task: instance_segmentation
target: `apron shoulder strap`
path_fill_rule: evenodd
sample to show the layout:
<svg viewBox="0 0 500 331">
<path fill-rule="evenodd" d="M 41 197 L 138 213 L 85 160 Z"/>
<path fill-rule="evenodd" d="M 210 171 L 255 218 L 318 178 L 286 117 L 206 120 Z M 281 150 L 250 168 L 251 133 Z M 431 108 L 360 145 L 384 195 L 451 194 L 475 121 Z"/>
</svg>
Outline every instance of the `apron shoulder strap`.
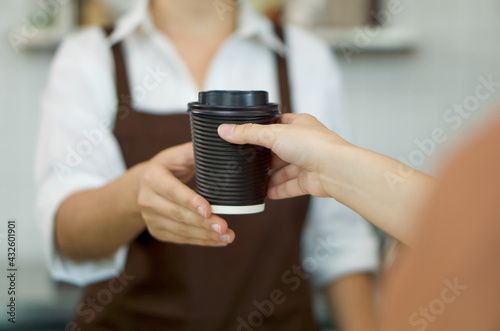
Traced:
<svg viewBox="0 0 500 331">
<path fill-rule="evenodd" d="M 116 92 L 118 103 L 119 109 L 123 109 L 131 107 L 131 95 L 129 82 L 127 72 L 126 66 L 123 54 L 122 46 L 122 42 L 117 42 L 112 46 L 112 50 L 115 67 L 115 82 Z M 114 30 L 114 26 L 103 27 L 106 36 L 109 37 Z"/>
<path fill-rule="evenodd" d="M 285 55 L 282 56 L 277 53 L 275 53 L 278 76 L 279 82 L 282 113 L 291 113 L 292 109 L 290 93 L 290 89 L 288 69 L 287 59 Z M 278 23 L 274 23 L 275 33 L 286 46 L 286 42 L 283 27 Z"/>
<path fill-rule="evenodd" d="M 131 107 L 131 98 L 130 87 L 121 42 L 117 42 L 112 47 L 112 51 L 115 64 L 115 70 L 116 90 L 119 108 Z M 288 113 L 292 112 L 289 80 L 287 60 L 286 57 L 275 53 L 278 75 L 280 92 L 280 96 L 282 109 L 282 113 Z M 286 43 L 283 29 L 281 25 L 275 23 L 274 25 L 276 34 L 284 44 Z M 103 29 L 107 37 L 112 34 L 113 28 L 114 27 L 110 26 Z"/>
</svg>

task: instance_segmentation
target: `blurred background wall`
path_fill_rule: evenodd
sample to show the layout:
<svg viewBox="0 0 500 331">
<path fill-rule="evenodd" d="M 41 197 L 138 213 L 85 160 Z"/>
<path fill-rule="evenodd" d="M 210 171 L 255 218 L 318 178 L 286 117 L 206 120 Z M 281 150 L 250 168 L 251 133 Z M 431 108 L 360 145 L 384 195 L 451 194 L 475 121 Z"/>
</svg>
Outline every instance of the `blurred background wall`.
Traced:
<svg viewBox="0 0 500 331">
<path fill-rule="evenodd" d="M 433 173 L 435 161 L 442 155 L 440 151 L 454 141 L 452 137 L 490 116 L 494 104 L 500 105 L 500 93 L 496 90 L 488 100 L 481 101 L 476 110 L 465 113 L 462 123 L 447 121 L 443 116 L 457 104 L 462 104 L 473 97 L 481 76 L 488 78 L 491 74 L 495 81 L 500 81 L 500 2 L 496 0 L 396 0 L 382 2 L 382 9 L 400 3 L 396 14 L 391 14 L 387 28 L 412 32 L 412 49 L 400 49 L 398 45 L 375 51 L 369 42 L 377 43 L 377 38 L 364 38 L 350 32 L 354 39 L 342 45 L 336 44 L 337 54 L 343 74 L 346 101 L 353 127 L 354 140 L 357 144 L 405 161 L 415 167 Z M 15 52 L 8 40 L 7 35 L 22 24 L 26 16 L 24 0 L 1 0 L 0 5 L 0 131 L 0 239 L 5 241 L 6 222 L 10 217 L 18 220 L 18 261 L 20 265 L 19 301 L 27 305 L 31 302 L 58 302 L 61 298 L 55 284 L 51 282 L 45 270 L 38 230 L 34 217 L 33 165 L 39 113 L 39 98 L 46 82 L 50 64 L 54 54 L 52 50 Z M 449 138 L 445 142 L 436 144 L 438 152 L 430 153 L 420 160 L 415 152 L 420 149 L 415 140 L 422 141 L 431 137 L 435 128 L 442 129 Z M 126 9 L 128 1 L 106 0 L 114 6 L 110 15 L 116 15 Z M 0 261 L 5 261 L 5 248 L 0 249 Z M 1 278 L 0 290 L 6 289 Z M 360 25 L 360 31 L 371 31 Z M 305 1 L 313 6 L 316 1 Z"/>
</svg>

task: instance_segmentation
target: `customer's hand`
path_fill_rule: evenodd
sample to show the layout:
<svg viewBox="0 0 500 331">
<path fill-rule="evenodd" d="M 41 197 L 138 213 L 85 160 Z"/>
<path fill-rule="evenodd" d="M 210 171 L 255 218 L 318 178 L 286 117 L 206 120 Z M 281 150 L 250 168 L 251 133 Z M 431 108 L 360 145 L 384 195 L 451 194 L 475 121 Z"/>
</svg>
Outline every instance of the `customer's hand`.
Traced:
<svg viewBox="0 0 500 331">
<path fill-rule="evenodd" d="M 184 184 L 194 175 L 194 161 L 192 143 L 182 145 L 166 149 L 147 162 L 140 177 L 140 181 L 138 193 L 138 202 L 142 216 L 151 235 L 159 240 L 173 243 L 209 246 L 225 246 L 234 240 L 235 235 L 233 231 L 229 229 L 226 221 L 215 215 L 211 214 L 211 208 L 209 202 Z"/>
<path fill-rule="evenodd" d="M 320 197 L 332 197 L 326 185 L 326 176 L 331 177 L 331 173 L 327 173 L 328 166 L 331 161 L 331 148 L 340 149 L 353 146 L 328 129 L 313 116 L 305 114 L 285 114 L 280 117 L 280 124 L 268 125 L 247 124 L 238 126 L 225 124 L 219 127 L 219 135 L 224 139 L 232 143 L 241 144 L 254 144 L 266 147 L 272 150 L 281 160 L 275 163 L 285 165 L 274 173 L 271 178 L 268 196 L 274 199 L 279 199 L 308 194 Z"/>
<path fill-rule="evenodd" d="M 308 194 L 320 197 L 331 197 L 350 208 L 380 228 L 403 242 L 410 242 L 413 232 L 413 216 L 417 213 L 424 200 L 433 192 L 437 183 L 435 179 L 410 168 L 399 162 L 386 156 L 350 144 L 329 130 L 316 119 L 309 115 L 286 114 L 281 116 L 281 123 L 272 125 L 245 124 L 236 126 L 225 124 L 219 127 L 219 135 L 227 141 L 238 144 L 253 144 L 270 148 L 286 165 L 272 173 L 268 194 L 269 198 L 280 199 Z"/>
</svg>

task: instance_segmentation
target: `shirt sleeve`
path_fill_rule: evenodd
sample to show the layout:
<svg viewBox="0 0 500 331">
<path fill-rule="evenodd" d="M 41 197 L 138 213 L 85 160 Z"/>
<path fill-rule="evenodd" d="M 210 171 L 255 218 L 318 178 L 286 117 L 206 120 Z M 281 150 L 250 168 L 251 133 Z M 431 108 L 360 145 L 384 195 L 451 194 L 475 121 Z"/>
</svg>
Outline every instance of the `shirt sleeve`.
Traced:
<svg viewBox="0 0 500 331">
<path fill-rule="evenodd" d="M 41 113 L 35 166 L 36 202 L 37 219 L 41 228 L 44 255 L 50 273 L 55 280 L 69 282 L 81 286 L 115 276 L 123 270 L 127 253 L 127 246 L 121 247 L 113 256 L 85 263 L 75 263 L 61 255 L 55 243 L 54 230 L 54 219 L 60 204 L 68 197 L 77 192 L 102 186 L 123 174 L 126 170 L 119 146 L 112 133 L 116 104 L 113 75 L 109 45 L 103 33 L 98 28 L 91 28 L 78 33 L 64 41 L 56 55 L 50 71 L 49 81 L 41 99 Z"/>
<path fill-rule="evenodd" d="M 324 199 L 312 197 L 302 238 L 303 267 L 311 274 L 313 287 L 322 287 L 339 278 L 350 274 L 364 272 L 374 272 L 378 267 L 379 260 L 378 255 L 379 248 L 378 237 L 370 224 L 355 212 L 333 199 Z M 293 87 L 301 90 L 301 95 L 295 93 L 294 103 L 298 112 L 305 111 L 317 117 L 322 123 L 345 139 L 350 140 L 350 126 L 342 99 L 340 68 L 333 53 L 326 44 L 296 28 L 292 28 L 290 41 L 293 52 L 292 65 L 298 68 L 292 71 L 300 80 L 293 80 Z M 312 99 L 306 96 L 314 96 Z"/>
<path fill-rule="evenodd" d="M 303 266 L 311 275 L 313 286 L 317 288 L 323 287 L 340 278 L 351 274 L 369 272 L 376 272 L 378 265 L 378 241 L 375 233 L 369 224 L 365 220 L 348 208 L 331 199 L 312 197 L 306 225 L 303 234 Z"/>
</svg>

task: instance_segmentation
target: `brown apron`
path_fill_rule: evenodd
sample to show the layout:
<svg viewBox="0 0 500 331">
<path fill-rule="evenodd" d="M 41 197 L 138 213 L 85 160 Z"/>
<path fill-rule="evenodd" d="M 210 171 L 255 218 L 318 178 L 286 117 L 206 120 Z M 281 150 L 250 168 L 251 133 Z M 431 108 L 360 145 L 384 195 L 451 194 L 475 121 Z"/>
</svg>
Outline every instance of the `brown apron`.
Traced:
<svg viewBox="0 0 500 331">
<path fill-rule="evenodd" d="M 100 309 L 94 308 L 94 314 L 82 314 L 83 309 L 77 309 L 75 321 L 82 330 L 285 330 L 316 330 L 311 311 L 310 289 L 304 274 L 297 269 L 300 264 L 300 246 L 301 232 L 308 207 L 309 197 L 300 197 L 281 201 L 267 201 L 265 212 L 254 215 L 223 216 L 237 235 L 235 242 L 224 248 L 201 247 L 160 242 L 145 231 L 131 243 L 125 269 L 121 280 L 108 280 L 88 286 L 81 303 L 96 299 Z M 164 149 L 191 140 L 188 115 L 184 112 L 170 115 L 158 115 L 136 111 L 131 108 L 131 97 L 126 69 L 120 43 L 113 46 L 116 69 L 116 83 L 119 106 L 114 131 L 128 168 L 138 163 L 149 159 Z M 286 113 L 291 108 L 285 59 L 276 55 L 283 109 Z M 282 30 L 277 26 L 277 35 L 283 38 Z M 111 293 L 112 299 L 106 298 Z"/>
</svg>

